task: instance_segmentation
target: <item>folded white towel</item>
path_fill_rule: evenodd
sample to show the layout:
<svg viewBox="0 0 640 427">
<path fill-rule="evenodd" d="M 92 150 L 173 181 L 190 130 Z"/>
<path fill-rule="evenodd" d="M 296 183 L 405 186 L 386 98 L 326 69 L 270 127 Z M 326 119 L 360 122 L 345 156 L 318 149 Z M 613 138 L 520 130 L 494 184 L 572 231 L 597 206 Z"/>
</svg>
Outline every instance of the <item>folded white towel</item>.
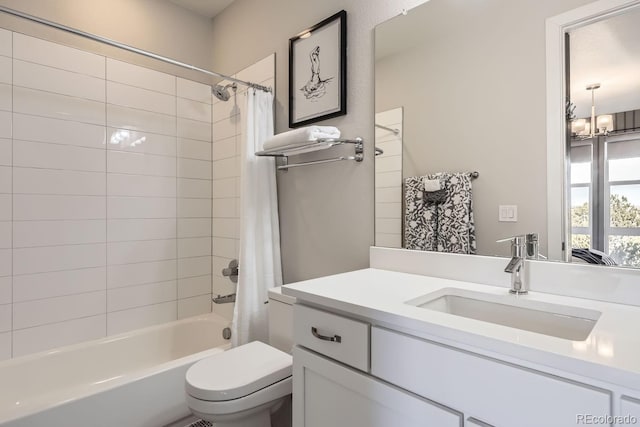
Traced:
<svg viewBox="0 0 640 427">
<path fill-rule="evenodd" d="M 428 179 L 426 176 L 423 181 L 424 189 L 424 191 L 428 192 L 432 192 L 437 191 L 441 189 L 441 184 L 439 179 Z"/>
<path fill-rule="evenodd" d="M 263 146 L 264 150 L 268 150 L 294 145 L 303 145 L 320 139 L 329 138 L 336 139 L 340 137 L 340 131 L 336 127 L 328 126 L 309 126 L 278 134 L 268 139 Z"/>
</svg>

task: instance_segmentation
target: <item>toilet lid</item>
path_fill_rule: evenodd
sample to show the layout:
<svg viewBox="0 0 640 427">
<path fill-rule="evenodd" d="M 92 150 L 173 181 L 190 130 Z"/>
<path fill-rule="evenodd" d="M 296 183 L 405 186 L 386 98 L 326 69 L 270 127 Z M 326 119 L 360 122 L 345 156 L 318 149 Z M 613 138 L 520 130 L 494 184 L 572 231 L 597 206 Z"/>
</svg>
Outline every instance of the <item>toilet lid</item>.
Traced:
<svg viewBox="0 0 640 427">
<path fill-rule="evenodd" d="M 286 378 L 292 375 L 292 356 L 259 341 L 255 341 L 248 344 L 233 348 L 206 358 L 197 362 L 189 368 L 186 374 L 186 392 L 194 398 L 211 401 L 223 401 L 243 397 Z"/>
</svg>

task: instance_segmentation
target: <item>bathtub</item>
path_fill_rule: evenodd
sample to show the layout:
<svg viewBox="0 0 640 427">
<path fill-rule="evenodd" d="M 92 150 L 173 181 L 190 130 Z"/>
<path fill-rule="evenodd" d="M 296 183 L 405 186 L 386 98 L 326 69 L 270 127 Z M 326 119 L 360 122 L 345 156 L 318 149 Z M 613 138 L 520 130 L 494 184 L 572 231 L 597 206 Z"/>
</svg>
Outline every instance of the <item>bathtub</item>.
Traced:
<svg viewBox="0 0 640 427">
<path fill-rule="evenodd" d="M 208 314 L 44 352 L 0 362 L 0 425 L 4 427 L 69 427 L 80 426 L 103 427 L 161 427 L 188 416 L 189 412 L 184 396 L 184 378 L 187 369 L 198 360 L 223 351 L 230 347 L 230 342 L 222 337 L 222 330 L 229 325 L 228 321 L 214 314 Z"/>
</svg>

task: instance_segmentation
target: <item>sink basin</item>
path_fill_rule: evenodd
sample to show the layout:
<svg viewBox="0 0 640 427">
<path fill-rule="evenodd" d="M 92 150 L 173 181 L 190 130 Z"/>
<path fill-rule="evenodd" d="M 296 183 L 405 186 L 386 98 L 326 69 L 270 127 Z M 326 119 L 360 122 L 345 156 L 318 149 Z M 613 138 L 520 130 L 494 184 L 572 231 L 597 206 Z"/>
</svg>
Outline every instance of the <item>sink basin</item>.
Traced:
<svg viewBox="0 0 640 427">
<path fill-rule="evenodd" d="M 454 288 L 446 288 L 406 302 L 407 304 L 426 309 L 505 326 L 556 337 L 574 341 L 584 341 L 589 336 L 601 314 L 597 311 L 536 301 L 532 301 L 511 295 L 494 295 Z"/>
</svg>

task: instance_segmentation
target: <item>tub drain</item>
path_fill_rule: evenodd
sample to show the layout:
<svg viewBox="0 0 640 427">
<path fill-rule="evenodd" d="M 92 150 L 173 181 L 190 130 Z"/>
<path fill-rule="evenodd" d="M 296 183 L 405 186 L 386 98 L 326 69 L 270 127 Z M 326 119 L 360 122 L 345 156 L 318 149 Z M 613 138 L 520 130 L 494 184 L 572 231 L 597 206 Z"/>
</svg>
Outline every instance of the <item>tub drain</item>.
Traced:
<svg viewBox="0 0 640 427">
<path fill-rule="evenodd" d="M 202 420 L 199 420 L 185 426 L 186 427 L 213 427 L 213 425 L 211 422 Z"/>
</svg>

